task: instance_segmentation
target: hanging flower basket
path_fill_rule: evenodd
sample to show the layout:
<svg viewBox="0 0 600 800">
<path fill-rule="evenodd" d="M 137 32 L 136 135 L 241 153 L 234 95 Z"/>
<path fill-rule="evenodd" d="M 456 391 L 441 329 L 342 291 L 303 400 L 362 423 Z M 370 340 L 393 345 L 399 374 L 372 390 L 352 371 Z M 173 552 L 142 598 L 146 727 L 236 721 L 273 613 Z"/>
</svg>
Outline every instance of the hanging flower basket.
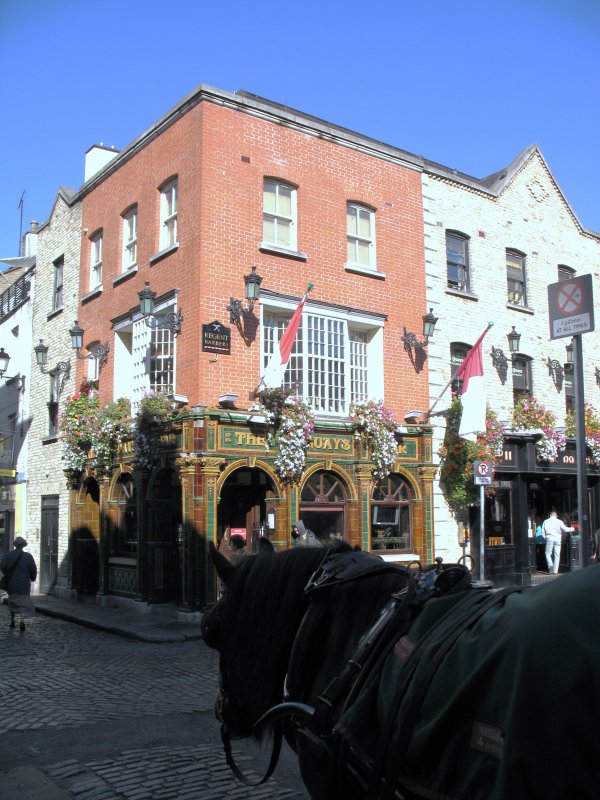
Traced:
<svg viewBox="0 0 600 800">
<path fill-rule="evenodd" d="M 470 506 L 479 506 L 479 493 L 474 484 L 473 477 L 473 465 L 476 460 L 490 461 L 495 465 L 501 457 L 503 446 L 503 427 L 496 414 L 488 407 L 486 413 L 486 432 L 478 435 L 474 443 L 457 436 L 462 414 L 462 403 L 458 397 L 454 397 L 448 411 L 445 438 L 439 451 L 440 461 L 440 480 L 447 502 L 454 514 L 458 514 L 465 511 Z M 493 494 L 495 490 L 491 487 L 485 487 L 486 495 Z"/>
<path fill-rule="evenodd" d="M 566 446 L 566 438 L 563 432 L 556 430 L 557 420 L 555 415 L 544 407 L 534 396 L 520 398 L 513 408 L 511 428 L 516 432 L 523 433 L 533 430 L 540 430 L 544 433 L 536 443 L 536 459 L 540 462 L 552 462 L 558 460 L 558 453 Z"/>
<path fill-rule="evenodd" d="M 59 429 L 63 444 L 63 454 L 64 470 L 69 486 L 78 481 L 81 474 L 88 464 L 102 471 L 108 471 L 112 467 L 119 445 L 131 436 L 129 401 L 125 397 L 101 407 L 97 393 L 88 382 L 84 382 L 77 393 L 67 399 L 66 406 L 59 419 Z"/>
<path fill-rule="evenodd" d="M 594 464 L 600 465 L 600 416 L 591 403 L 586 402 L 584 409 L 584 428 L 586 445 L 589 451 Z M 576 437 L 576 419 L 574 414 L 570 414 L 566 416 L 566 435 L 570 437 Z"/>
<path fill-rule="evenodd" d="M 391 412 L 387 410 L 381 401 L 370 401 L 361 403 L 355 403 L 350 406 L 350 416 L 355 438 L 365 436 L 370 458 L 375 464 L 373 475 L 377 480 L 387 476 L 393 467 L 397 452 L 397 442 L 394 431 L 399 427 Z"/>
<path fill-rule="evenodd" d="M 139 468 L 151 470 L 158 464 L 161 451 L 161 438 L 169 427 L 177 414 L 166 394 L 155 392 L 151 390 L 141 400 L 133 422 L 133 428 L 132 439 L 135 465 Z"/>
<path fill-rule="evenodd" d="M 266 450 L 272 449 L 275 453 L 274 464 L 276 472 L 284 482 L 297 483 L 302 477 L 306 461 L 306 455 L 314 430 L 314 415 L 312 409 L 292 391 L 278 388 L 263 391 L 260 396 L 260 407 L 258 413 L 265 417 L 267 427 L 266 436 Z"/>
</svg>

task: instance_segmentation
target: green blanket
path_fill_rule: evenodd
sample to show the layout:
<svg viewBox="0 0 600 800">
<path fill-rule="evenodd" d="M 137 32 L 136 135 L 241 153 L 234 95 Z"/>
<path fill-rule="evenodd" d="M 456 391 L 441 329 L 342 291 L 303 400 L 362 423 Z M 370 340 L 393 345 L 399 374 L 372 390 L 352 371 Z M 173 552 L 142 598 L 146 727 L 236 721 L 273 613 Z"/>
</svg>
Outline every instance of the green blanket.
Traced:
<svg viewBox="0 0 600 800">
<path fill-rule="evenodd" d="M 394 785 L 403 787 L 407 795 L 434 799 L 465 798 L 472 800 L 582 800 L 600 799 L 600 565 L 594 565 L 545 584 L 507 595 L 456 638 L 444 653 L 445 643 L 473 611 L 464 611 L 467 592 L 429 602 L 411 629 L 396 645 L 379 674 L 370 681 L 336 727 L 364 763 L 375 764 L 380 757 L 385 771 L 395 769 Z M 413 677 L 399 690 L 408 673 Z"/>
</svg>

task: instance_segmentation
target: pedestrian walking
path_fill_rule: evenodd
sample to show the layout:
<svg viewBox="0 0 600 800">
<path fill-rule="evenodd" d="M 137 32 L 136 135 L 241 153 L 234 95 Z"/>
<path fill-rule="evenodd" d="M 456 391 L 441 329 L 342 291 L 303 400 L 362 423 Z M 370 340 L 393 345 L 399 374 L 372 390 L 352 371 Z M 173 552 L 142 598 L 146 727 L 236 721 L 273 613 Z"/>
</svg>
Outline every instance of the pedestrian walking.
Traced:
<svg viewBox="0 0 600 800">
<path fill-rule="evenodd" d="M 17 536 L 14 540 L 14 549 L 3 556 L 0 567 L 7 581 L 6 590 L 8 594 L 8 607 L 10 615 L 10 627 L 15 628 L 15 616 L 18 612 L 20 618 L 20 631 L 25 631 L 25 614 L 35 610 L 31 598 L 31 583 L 37 578 L 37 566 L 32 554 L 23 552 L 28 543 L 23 537 Z"/>
<path fill-rule="evenodd" d="M 545 540 L 545 555 L 549 573 L 557 574 L 559 569 L 562 533 L 570 533 L 576 530 L 572 527 L 568 527 L 558 517 L 557 512 L 553 510 L 550 514 L 550 517 L 544 521 L 542 529 Z"/>
</svg>

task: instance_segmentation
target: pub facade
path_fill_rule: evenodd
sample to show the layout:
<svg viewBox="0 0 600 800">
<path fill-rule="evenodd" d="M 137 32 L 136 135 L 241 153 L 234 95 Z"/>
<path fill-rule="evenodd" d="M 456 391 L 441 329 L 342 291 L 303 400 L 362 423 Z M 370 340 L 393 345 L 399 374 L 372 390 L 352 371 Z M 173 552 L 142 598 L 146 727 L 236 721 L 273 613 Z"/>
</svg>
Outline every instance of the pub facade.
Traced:
<svg viewBox="0 0 600 800">
<path fill-rule="evenodd" d="M 279 479 L 272 452 L 267 450 L 263 423 L 251 412 L 231 412 L 219 408 L 183 409 L 162 439 L 160 463 L 150 471 L 135 470 L 130 446 L 123 446 L 120 466 L 111 474 L 97 474 L 92 465 L 73 483 L 71 497 L 72 530 L 70 588 L 78 594 L 95 594 L 99 602 L 148 609 L 155 603 L 177 603 L 182 616 L 194 615 L 215 599 L 216 580 L 207 551 L 208 541 L 218 545 L 226 534 L 244 536 L 249 552 L 257 552 L 261 537 L 266 537 L 277 550 L 291 546 L 291 523 L 300 518 L 322 541 L 342 540 L 398 562 L 433 561 L 432 482 L 436 469 L 431 460 L 431 429 L 409 426 L 397 436 L 396 458 L 390 474 L 375 481 L 367 440 L 357 436 L 348 423 L 317 423 L 307 454 L 302 479 L 292 484 Z"/>
</svg>

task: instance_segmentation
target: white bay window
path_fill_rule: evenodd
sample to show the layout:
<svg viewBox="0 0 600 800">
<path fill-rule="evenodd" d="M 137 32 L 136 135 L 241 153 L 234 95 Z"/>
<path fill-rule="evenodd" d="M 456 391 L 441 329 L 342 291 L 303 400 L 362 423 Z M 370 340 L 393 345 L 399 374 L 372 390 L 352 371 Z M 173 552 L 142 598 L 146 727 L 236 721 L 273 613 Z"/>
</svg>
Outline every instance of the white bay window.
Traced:
<svg viewBox="0 0 600 800">
<path fill-rule="evenodd" d="M 297 394 L 310 404 L 317 415 L 348 416 L 350 403 L 383 397 L 383 364 L 382 351 L 383 317 L 376 315 L 345 314 L 334 309 L 325 311 L 312 311 L 305 308 L 284 377 L 284 388 L 296 388 Z M 293 312 L 289 309 L 263 308 L 262 342 L 264 367 L 281 339 Z"/>
</svg>

